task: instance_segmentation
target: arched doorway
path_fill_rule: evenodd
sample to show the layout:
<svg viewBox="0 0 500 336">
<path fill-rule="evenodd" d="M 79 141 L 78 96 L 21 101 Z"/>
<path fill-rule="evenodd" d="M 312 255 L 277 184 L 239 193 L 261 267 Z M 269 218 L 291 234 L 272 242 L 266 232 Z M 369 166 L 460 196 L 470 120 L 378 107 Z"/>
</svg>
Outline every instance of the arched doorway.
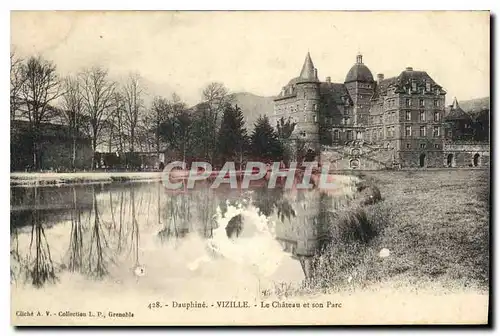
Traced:
<svg viewBox="0 0 500 336">
<path fill-rule="evenodd" d="M 480 155 L 477 153 L 476 153 L 473 158 L 473 166 L 475 167 L 479 166 L 479 161 Z"/>
<path fill-rule="evenodd" d="M 455 166 L 453 164 L 453 154 L 448 154 L 447 159 L 447 167 L 451 167 Z"/>
<path fill-rule="evenodd" d="M 425 167 L 425 162 L 426 156 L 423 152 L 420 156 L 419 160 L 420 162 L 420 167 Z"/>
</svg>

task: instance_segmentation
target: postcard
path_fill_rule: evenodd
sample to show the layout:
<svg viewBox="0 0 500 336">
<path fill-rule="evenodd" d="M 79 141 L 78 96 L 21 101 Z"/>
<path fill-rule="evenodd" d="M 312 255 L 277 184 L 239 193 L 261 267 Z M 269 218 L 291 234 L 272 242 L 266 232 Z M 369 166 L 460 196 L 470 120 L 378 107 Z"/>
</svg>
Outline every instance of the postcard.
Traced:
<svg viewBox="0 0 500 336">
<path fill-rule="evenodd" d="M 488 324 L 490 280 L 490 13 L 486 11 L 11 11 L 10 96 L 10 256 L 11 324 L 17 326 L 134 326 L 385 325 Z"/>
</svg>

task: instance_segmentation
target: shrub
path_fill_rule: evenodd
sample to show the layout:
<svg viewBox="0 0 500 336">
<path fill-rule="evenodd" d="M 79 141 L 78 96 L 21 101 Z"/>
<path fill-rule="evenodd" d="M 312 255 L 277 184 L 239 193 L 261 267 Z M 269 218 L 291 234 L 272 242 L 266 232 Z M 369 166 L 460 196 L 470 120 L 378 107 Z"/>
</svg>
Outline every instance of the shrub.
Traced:
<svg viewBox="0 0 500 336">
<path fill-rule="evenodd" d="M 316 256 L 312 260 L 313 266 L 313 270 L 308 281 L 307 285 L 317 288 L 329 288 L 335 290 L 341 289 L 363 281 L 366 277 L 366 268 L 364 264 L 365 257 L 369 254 L 374 252 L 370 250 L 372 241 L 383 229 L 387 224 L 389 220 L 389 214 L 388 209 L 384 203 L 365 207 L 356 206 L 338 213 L 330 213 L 328 217 L 328 224 L 330 240 Z"/>
</svg>

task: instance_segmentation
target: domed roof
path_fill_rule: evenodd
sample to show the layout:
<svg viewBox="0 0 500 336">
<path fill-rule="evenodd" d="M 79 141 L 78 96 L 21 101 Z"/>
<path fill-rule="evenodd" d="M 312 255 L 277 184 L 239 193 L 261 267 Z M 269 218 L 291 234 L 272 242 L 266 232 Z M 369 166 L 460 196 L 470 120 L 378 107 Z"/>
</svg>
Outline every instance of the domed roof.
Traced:
<svg viewBox="0 0 500 336">
<path fill-rule="evenodd" d="M 362 55 L 358 53 L 357 57 L 356 62 L 351 68 L 347 74 L 346 78 L 345 79 L 345 83 L 357 81 L 366 82 L 372 82 L 374 81 L 373 76 L 371 72 L 367 66 L 362 63 Z"/>
</svg>

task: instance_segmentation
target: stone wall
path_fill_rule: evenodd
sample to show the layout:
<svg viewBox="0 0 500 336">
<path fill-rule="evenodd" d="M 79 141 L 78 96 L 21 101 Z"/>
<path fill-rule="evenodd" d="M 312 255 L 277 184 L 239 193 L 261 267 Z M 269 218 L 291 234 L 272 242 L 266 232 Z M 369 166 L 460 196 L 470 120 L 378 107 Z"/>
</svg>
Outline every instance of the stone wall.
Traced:
<svg viewBox="0 0 500 336">
<path fill-rule="evenodd" d="M 438 150 L 435 151 L 429 150 L 425 151 L 402 151 L 398 153 L 398 158 L 402 168 L 443 168 L 443 155 L 442 151 Z"/>
<path fill-rule="evenodd" d="M 443 148 L 443 165 L 447 167 L 489 167 L 490 161 L 490 148 L 489 144 L 468 143 L 460 144 L 454 143 L 452 144 L 445 144 Z"/>
<path fill-rule="evenodd" d="M 349 146 L 325 146 L 321 154 L 321 162 L 324 164 L 329 163 L 331 170 L 348 170 L 352 169 L 367 170 L 375 170 L 386 169 L 392 167 L 394 155 L 394 151 L 382 148 L 362 147 L 358 148 Z"/>
<path fill-rule="evenodd" d="M 353 169 L 366 170 L 376 170 L 392 168 L 445 168 L 488 167 L 490 160 L 490 150 L 488 144 L 445 144 L 443 149 L 411 150 L 394 150 L 383 147 L 369 146 L 362 146 L 358 148 L 350 146 L 341 145 L 337 146 L 324 146 L 320 156 L 323 163 L 329 163 L 332 170 L 349 170 Z"/>
</svg>

